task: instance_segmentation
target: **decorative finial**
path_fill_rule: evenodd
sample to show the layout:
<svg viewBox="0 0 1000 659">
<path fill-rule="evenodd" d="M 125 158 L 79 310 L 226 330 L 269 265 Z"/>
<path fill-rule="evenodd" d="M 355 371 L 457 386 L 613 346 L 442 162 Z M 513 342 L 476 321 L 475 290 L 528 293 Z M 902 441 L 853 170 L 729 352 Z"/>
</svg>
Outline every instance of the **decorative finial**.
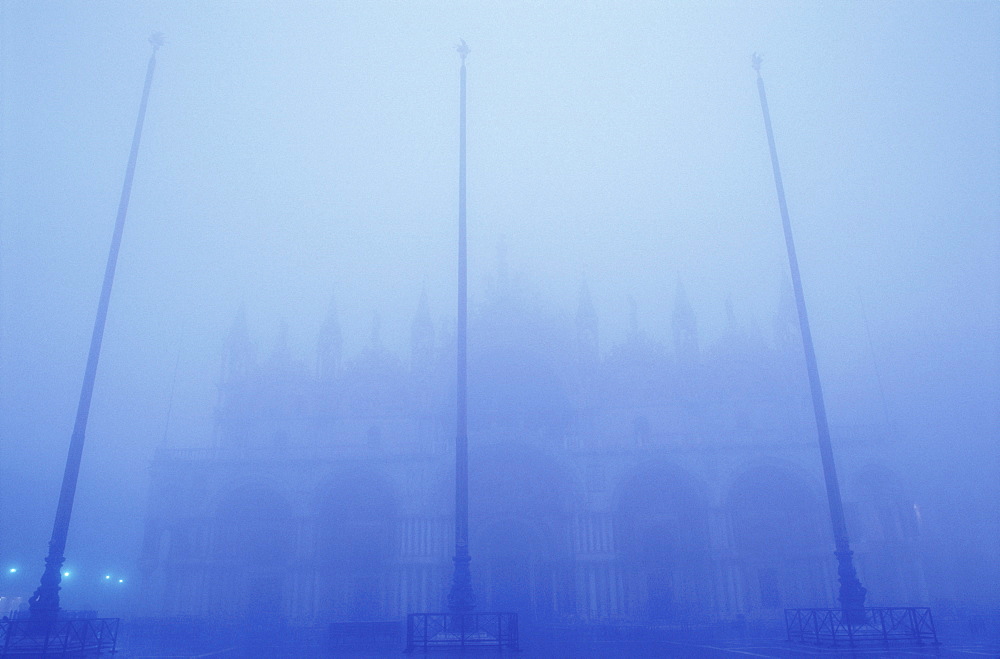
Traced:
<svg viewBox="0 0 1000 659">
<path fill-rule="evenodd" d="M 755 51 L 752 56 L 752 66 L 755 71 L 759 74 L 762 61 L 762 56 Z"/>
<path fill-rule="evenodd" d="M 153 32 L 149 38 L 149 42 L 153 45 L 154 52 L 158 50 L 162 46 L 164 42 L 164 36 L 162 32 Z"/>
<path fill-rule="evenodd" d="M 463 63 L 470 52 L 470 49 L 464 40 L 465 39 L 460 39 L 461 44 L 455 48 L 460 55 Z"/>
</svg>

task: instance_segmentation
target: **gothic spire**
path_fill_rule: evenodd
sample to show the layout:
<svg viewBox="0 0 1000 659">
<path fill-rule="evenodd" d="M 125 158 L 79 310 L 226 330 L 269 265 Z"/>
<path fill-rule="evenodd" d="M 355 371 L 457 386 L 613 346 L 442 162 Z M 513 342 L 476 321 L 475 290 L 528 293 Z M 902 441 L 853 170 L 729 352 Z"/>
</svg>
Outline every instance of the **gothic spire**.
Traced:
<svg viewBox="0 0 1000 659">
<path fill-rule="evenodd" d="M 675 355 L 678 360 L 685 363 L 692 363 L 697 361 L 699 349 L 698 345 L 697 324 L 694 312 L 681 279 L 678 276 L 672 320 L 672 327 Z"/>
<path fill-rule="evenodd" d="M 434 359 L 435 337 L 434 326 L 431 317 L 426 289 L 423 289 L 411 327 L 411 369 L 416 372 L 425 372 L 431 368 Z"/>
<path fill-rule="evenodd" d="M 382 349 L 381 324 L 381 316 L 378 311 L 374 311 L 372 319 L 370 337 L 370 349 L 376 352 L 380 352 Z"/>
<path fill-rule="evenodd" d="M 321 380 L 329 380 L 334 378 L 340 370 L 342 355 L 342 337 L 335 297 L 331 295 L 327 315 L 320 328 L 317 344 L 317 373 Z"/>
<path fill-rule="evenodd" d="M 248 327 L 246 307 L 245 303 L 241 303 L 236 313 L 225 344 L 223 368 L 223 382 L 230 381 L 245 376 L 250 370 L 253 364 L 253 346 L 250 339 Z"/>
<path fill-rule="evenodd" d="M 580 363 L 594 363 L 598 362 L 599 349 L 598 318 L 586 280 L 581 283 L 576 319 L 577 347 Z"/>
</svg>

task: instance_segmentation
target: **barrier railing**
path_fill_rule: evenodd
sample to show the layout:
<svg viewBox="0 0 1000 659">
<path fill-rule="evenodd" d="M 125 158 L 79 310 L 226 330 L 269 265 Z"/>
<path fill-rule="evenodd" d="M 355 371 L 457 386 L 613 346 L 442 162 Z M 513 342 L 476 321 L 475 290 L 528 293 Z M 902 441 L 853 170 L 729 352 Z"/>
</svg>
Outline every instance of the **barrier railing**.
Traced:
<svg viewBox="0 0 1000 659">
<path fill-rule="evenodd" d="M 407 618 L 407 639 L 406 652 L 421 650 L 426 651 L 433 648 L 462 648 L 485 647 L 519 650 L 518 621 L 516 613 L 477 613 L 423 613 L 409 614 Z"/>
<path fill-rule="evenodd" d="M 785 609 L 785 618 L 788 640 L 819 645 L 844 645 L 851 646 L 898 642 L 938 644 L 937 635 L 930 609 L 926 607 L 871 607 L 863 610 L 862 616 L 858 610 L 846 612 L 842 609 Z"/>
<path fill-rule="evenodd" d="M 96 657 L 105 652 L 114 653 L 116 648 L 119 618 L 85 618 L 42 621 L 26 618 L 0 621 L 0 657 L 40 657 L 49 656 L 72 657 Z"/>
</svg>

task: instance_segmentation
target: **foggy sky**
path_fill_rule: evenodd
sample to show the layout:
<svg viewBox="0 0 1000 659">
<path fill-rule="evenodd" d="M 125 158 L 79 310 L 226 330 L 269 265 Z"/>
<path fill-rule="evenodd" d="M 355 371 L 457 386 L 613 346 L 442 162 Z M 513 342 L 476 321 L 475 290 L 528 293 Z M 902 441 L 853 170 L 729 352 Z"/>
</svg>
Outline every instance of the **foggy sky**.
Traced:
<svg viewBox="0 0 1000 659">
<path fill-rule="evenodd" d="M 383 340 L 406 359 L 410 323 L 424 289 L 437 323 L 454 323 L 459 37 L 469 42 L 469 254 L 472 304 L 495 272 L 501 244 L 512 273 L 562 313 L 573 313 L 580 284 L 586 280 L 600 316 L 602 352 L 625 338 L 631 296 L 644 332 L 666 341 L 677 281 L 683 281 L 706 344 L 723 331 L 727 297 L 741 323 L 768 325 L 788 269 L 750 55 L 759 50 L 831 419 L 846 422 L 875 410 L 889 418 L 909 451 L 899 460 L 934 480 L 925 496 L 955 497 L 996 491 L 1000 329 L 1000 6 L 994 3 L 232 2 L 8 2 L 0 5 L 0 557 L 38 573 L 47 542 L 146 64 L 149 32 L 164 31 L 112 300 L 67 556 L 73 561 L 134 563 L 149 460 L 156 445 L 208 446 L 225 335 L 242 303 L 260 353 L 268 353 L 284 321 L 295 356 L 310 365 L 319 327 L 335 295 L 349 358 L 367 342 L 373 313 L 380 313 Z M 996 504 L 978 498 L 977 510 L 996 511 Z"/>
</svg>

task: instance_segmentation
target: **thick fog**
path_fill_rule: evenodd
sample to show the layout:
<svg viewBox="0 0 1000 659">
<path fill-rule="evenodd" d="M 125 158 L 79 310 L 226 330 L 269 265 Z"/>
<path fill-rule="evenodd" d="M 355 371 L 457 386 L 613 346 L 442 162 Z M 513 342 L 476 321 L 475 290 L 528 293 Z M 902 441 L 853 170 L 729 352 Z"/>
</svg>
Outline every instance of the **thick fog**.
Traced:
<svg viewBox="0 0 1000 659">
<path fill-rule="evenodd" d="M 673 351 L 678 294 L 689 302 L 702 350 L 711 351 L 736 327 L 769 340 L 789 285 L 788 266 L 751 55 L 759 51 L 831 425 L 876 427 L 890 440 L 880 459 L 898 474 L 925 521 L 931 596 L 997 604 L 1000 533 L 1000 351 L 1000 6 L 994 3 L 608 2 L 8 2 L 0 5 L 0 577 L 17 567 L 21 584 L 3 589 L 29 595 L 41 574 L 149 51 L 148 34 L 162 30 L 166 43 L 159 51 L 107 326 L 66 557 L 70 573 L 107 573 L 135 583 L 155 449 L 216 446 L 226 342 L 241 317 L 258 361 L 284 349 L 303 369 L 315 370 L 317 339 L 335 301 L 345 364 L 358 359 L 374 340 L 409 365 L 415 314 L 426 313 L 450 378 L 455 333 L 459 38 L 468 41 L 468 208 L 472 427 L 507 404 L 542 419 L 553 389 L 529 376 L 530 388 L 504 386 L 533 366 L 475 357 L 476 345 L 505 328 L 492 296 L 501 284 L 516 290 L 534 325 L 517 328 L 544 352 L 560 326 L 571 327 L 585 286 L 599 322 L 598 360 L 610 357 L 637 332 Z M 113 606 L 94 590 L 74 593 L 71 575 L 63 590 L 66 606 Z M 503 474 L 478 466 L 474 433 L 471 470 L 504 491 Z M 493 448 L 478 454 L 496 465 L 532 469 Z M 434 414 L 454 414 L 446 384 Z M 866 448 L 834 444 L 834 454 Z"/>
</svg>

